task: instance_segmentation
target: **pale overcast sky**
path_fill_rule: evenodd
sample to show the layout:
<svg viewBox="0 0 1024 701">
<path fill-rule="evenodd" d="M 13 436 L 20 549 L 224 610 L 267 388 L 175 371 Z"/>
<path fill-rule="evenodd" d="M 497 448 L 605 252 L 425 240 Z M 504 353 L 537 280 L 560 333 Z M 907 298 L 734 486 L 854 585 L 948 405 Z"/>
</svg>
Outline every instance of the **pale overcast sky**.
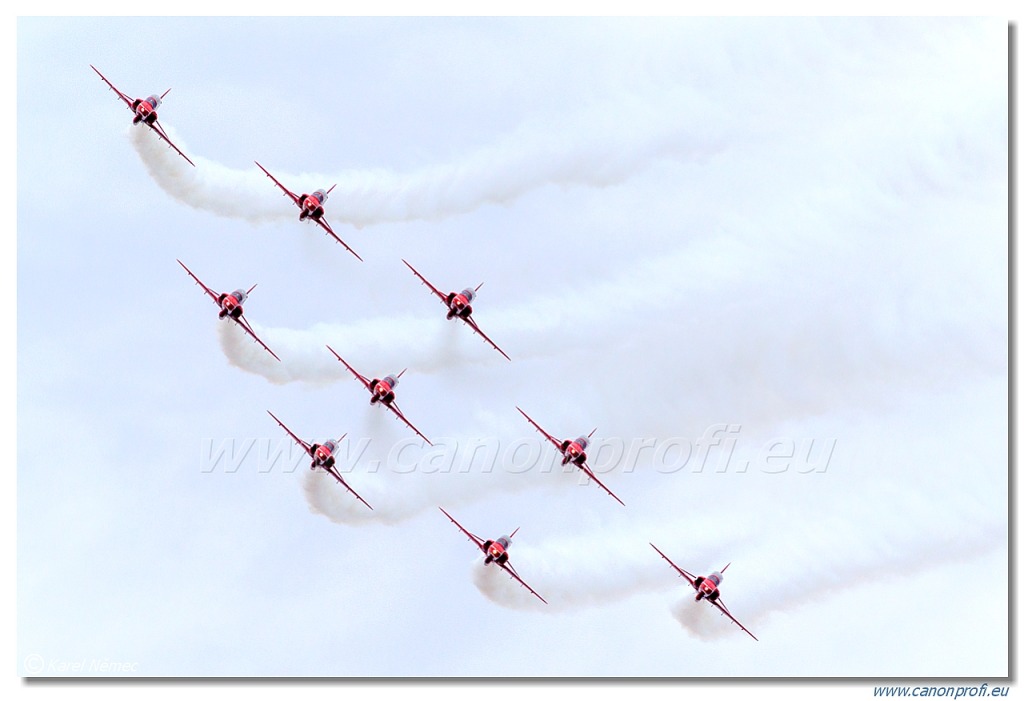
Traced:
<svg viewBox="0 0 1024 701">
<path fill-rule="evenodd" d="M 1007 30 L 1002 20 L 604 19 L 33 19 L 18 21 L 18 673 L 67 675 L 66 663 L 125 664 L 141 676 L 994 676 L 1007 674 Z M 309 441 L 349 434 L 345 479 L 375 507 L 371 513 L 297 454 L 267 463 L 287 442 L 268 409 Z M 519 406 L 560 439 L 595 431 L 591 462 L 625 505 L 552 465 L 555 453 L 515 410 Z M 431 451 L 377 407 L 324 346 L 328 344 L 369 377 L 407 369 L 397 393 L 407 417 L 439 447 Z M 257 284 L 245 314 L 282 363 L 236 334 L 174 260 L 221 291 Z M 509 554 L 521 576 L 551 603 L 545 607 L 483 562 L 438 506 L 484 538 L 519 530 Z M 132 120 L 89 63 L 132 97 L 171 90 L 158 114 L 194 169 Z M 256 159 L 297 193 L 336 184 L 326 216 L 362 263 L 308 222 L 254 165 Z M 758 643 L 693 595 L 648 543 L 700 574 L 729 564 L 721 595 Z M 401 262 L 403 257 L 445 292 L 483 283 L 473 315 L 511 363 L 454 320 Z M 234 440 L 237 459 L 209 457 Z"/>
</svg>

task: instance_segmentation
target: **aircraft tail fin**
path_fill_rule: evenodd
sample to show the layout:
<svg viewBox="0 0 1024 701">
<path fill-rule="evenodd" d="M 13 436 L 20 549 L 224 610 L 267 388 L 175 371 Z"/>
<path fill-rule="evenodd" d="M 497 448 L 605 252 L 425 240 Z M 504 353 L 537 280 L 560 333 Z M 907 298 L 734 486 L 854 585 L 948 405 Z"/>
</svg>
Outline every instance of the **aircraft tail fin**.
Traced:
<svg viewBox="0 0 1024 701">
<path fill-rule="evenodd" d="M 171 88 L 169 88 L 160 96 L 161 101 L 165 98 L 168 93 L 170 92 Z"/>
</svg>

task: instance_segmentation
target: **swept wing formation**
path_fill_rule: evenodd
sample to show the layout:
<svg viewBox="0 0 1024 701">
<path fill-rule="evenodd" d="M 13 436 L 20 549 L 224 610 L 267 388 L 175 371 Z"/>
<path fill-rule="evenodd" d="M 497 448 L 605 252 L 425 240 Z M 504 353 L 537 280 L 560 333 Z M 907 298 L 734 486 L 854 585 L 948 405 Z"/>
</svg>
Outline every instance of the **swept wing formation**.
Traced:
<svg viewBox="0 0 1024 701">
<path fill-rule="evenodd" d="M 473 304 L 482 284 L 456 292 L 444 292 L 432 283 L 406 260 L 401 259 L 408 269 L 445 307 L 447 320 L 458 318 L 508 361 L 512 359 L 479 326 L 473 316 Z M 337 467 L 340 444 L 347 434 L 318 443 L 303 440 L 268 409 L 268 414 L 310 458 L 310 469 L 324 471 L 368 509 L 374 509 L 341 475 Z M 371 378 L 360 373 L 328 344 L 327 349 L 362 385 L 369 394 L 370 405 L 381 404 L 428 445 L 434 445 L 405 415 L 396 403 L 396 387 L 405 371 Z M 218 318 L 230 320 L 278 362 L 282 360 L 255 332 L 244 315 L 243 306 L 256 285 L 244 290 L 240 288 L 230 292 L 217 292 L 204 283 L 179 259 L 179 264 L 218 308 Z M 444 509 L 438 508 L 484 554 L 483 566 L 496 565 L 543 603 L 549 603 L 521 577 L 511 563 L 508 552 L 518 529 L 495 539 L 484 539 L 466 529 Z M 307 194 L 295 194 L 259 163 L 254 163 L 299 208 L 299 221 L 311 220 L 359 260 L 364 260 L 337 235 L 325 218 L 325 204 L 336 185 Z M 587 462 L 587 450 L 596 430 L 573 439 L 560 439 L 549 433 L 520 408 L 516 407 L 520 414 L 559 451 L 563 467 L 571 463 L 620 504 L 625 506 L 624 502 L 597 478 Z M 144 98 L 131 98 L 116 87 L 95 67 L 90 66 L 133 114 L 133 125 L 144 124 L 191 165 L 196 166 L 169 138 L 158 121 L 157 111 L 169 91 Z M 726 567 L 705 576 L 696 576 L 675 564 L 651 542 L 651 546 L 695 590 L 695 601 L 706 600 L 751 637 L 758 640 L 729 610 L 721 598 L 720 588 Z"/>
</svg>

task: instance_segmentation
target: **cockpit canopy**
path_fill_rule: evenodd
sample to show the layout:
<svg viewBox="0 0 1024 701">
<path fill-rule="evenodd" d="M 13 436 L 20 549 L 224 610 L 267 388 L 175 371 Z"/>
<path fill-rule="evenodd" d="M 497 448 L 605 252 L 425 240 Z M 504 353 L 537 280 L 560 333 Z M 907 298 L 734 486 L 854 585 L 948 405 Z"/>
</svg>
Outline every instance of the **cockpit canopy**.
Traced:
<svg viewBox="0 0 1024 701">
<path fill-rule="evenodd" d="M 393 389 L 397 386 L 398 382 L 398 378 L 393 375 L 388 375 L 381 380 L 381 381 L 386 384 Z"/>
<path fill-rule="evenodd" d="M 586 437 L 580 436 L 582 437 L 577 438 L 575 442 L 579 445 L 580 449 L 585 450 L 589 447 L 589 439 Z"/>
<path fill-rule="evenodd" d="M 465 298 L 467 303 L 471 303 L 475 297 L 475 291 L 469 288 L 465 288 L 467 289 L 462 290 L 460 294 Z"/>
<path fill-rule="evenodd" d="M 322 204 L 328 199 L 328 193 L 323 189 L 318 189 L 310 195 L 317 200 Z"/>
<path fill-rule="evenodd" d="M 708 575 L 707 579 L 712 582 L 717 586 L 720 585 L 723 578 L 723 575 L 719 572 L 716 571 Z"/>
<path fill-rule="evenodd" d="M 152 95 L 144 100 L 153 108 L 151 109 L 155 110 L 159 107 L 161 103 L 161 99 L 156 95 Z"/>
<path fill-rule="evenodd" d="M 232 292 L 231 294 L 237 301 L 240 305 L 244 303 L 247 298 L 247 293 L 240 289 L 239 289 Z"/>
</svg>

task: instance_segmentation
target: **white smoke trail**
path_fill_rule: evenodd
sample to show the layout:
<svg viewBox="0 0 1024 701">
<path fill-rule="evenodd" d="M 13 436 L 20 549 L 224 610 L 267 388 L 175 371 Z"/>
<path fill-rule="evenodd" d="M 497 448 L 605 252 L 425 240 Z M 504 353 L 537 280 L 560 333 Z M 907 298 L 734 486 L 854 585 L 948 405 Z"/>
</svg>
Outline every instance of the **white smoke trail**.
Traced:
<svg viewBox="0 0 1024 701">
<path fill-rule="evenodd" d="M 613 513 L 615 519 L 580 536 L 545 538 L 527 530 L 518 535 L 509 558 L 523 578 L 550 603 L 544 605 L 502 571 L 475 558 L 470 567 L 470 578 L 483 596 L 501 607 L 525 611 L 556 613 L 620 601 L 640 593 L 673 590 L 670 612 L 685 630 L 702 641 L 743 634 L 708 604 L 694 602 L 692 591 L 646 543 L 651 539 L 679 565 L 699 575 L 733 562 L 723 586 L 723 597 L 736 617 L 762 639 L 770 635 L 771 614 L 790 611 L 848 589 L 917 572 L 1005 548 L 1005 512 L 991 509 L 991 484 L 970 477 L 967 488 L 958 487 L 956 477 L 964 477 L 954 461 L 929 466 L 934 484 L 925 490 L 918 486 L 912 499 L 899 484 L 865 472 L 861 479 L 871 481 L 870 495 L 837 505 L 818 503 L 814 491 L 806 494 L 807 503 L 792 497 L 771 512 L 744 507 L 745 502 L 764 503 L 756 484 L 753 493 L 737 492 L 737 484 L 703 484 L 699 503 L 664 492 L 663 498 L 684 508 L 690 514 L 683 519 L 631 521 L 634 511 Z M 488 493 L 510 494 L 516 490 L 538 488 L 541 476 L 498 472 L 475 480 L 447 474 L 368 474 L 359 471 L 345 477 L 376 509 L 371 513 L 325 474 L 308 473 L 302 482 L 311 510 L 343 524 L 396 523 L 441 504 L 464 503 Z M 715 520 L 719 496 L 729 500 L 729 518 Z M 840 492 L 855 475 L 835 474 L 832 483 Z M 565 493 L 544 498 L 555 512 L 571 512 L 552 499 Z M 684 483 L 676 480 L 663 485 L 689 492 Z M 666 513 L 657 503 L 646 504 L 652 513 Z M 891 429 L 900 436 L 898 423 Z"/>
<path fill-rule="evenodd" d="M 507 608 L 551 613 L 596 606 L 620 600 L 641 592 L 665 589 L 672 585 L 672 579 L 658 563 L 659 559 L 642 538 L 610 528 L 600 528 L 583 536 L 543 540 L 537 545 L 514 542 L 509 551 L 510 559 L 520 576 L 549 603 L 542 603 L 509 576 L 494 566 L 484 566 L 482 556 L 473 563 L 471 573 L 473 581 L 482 594 L 494 603 Z M 737 537 L 737 524 L 721 528 L 714 547 L 728 547 Z M 648 524 L 632 524 L 630 530 L 634 532 L 646 528 L 663 531 L 681 528 L 678 521 L 671 526 Z M 689 522 L 686 527 L 694 528 L 697 522 Z M 706 553 L 706 548 L 701 547 L 698 552 Z"/>
<path fill-rule="evenodd" d="M 695 591 L 688 586 L 682 597 L 671 606 L 670 611 L 680 625 L 695 637 L 704 641 L 723 639 L 742 633 L 717 610 L 711 605 L 703 601 L 699 602 L 695 601 Z M 764 637 L 757 627 L 757 621 L 752 621 L 747 611 L 732 611 L 733 615 L 758 637 Z"/>
<path fill-rule="evenodd" d="M 239 325 L 228 319 L 218 320 L 217 333 L 221 349 L 228 360 L 233 366 L 245 368 L 259 368 L 262 374 L 266 376 L 274 376 L 282 370 L 273 366 L 279 366 L 281 362 L 272 357 L 269 353 L 246 333 Z M 262 338 L 261 330 L 253 326 L 255 333 Z M 272 345 L 266 344 L 273 350 L 281 357 L 277 350 Z"/>
<path fill-rule="evenodd" d="M 174 198 L 197 209 L 215 213 L 225 217 L 241 219 L 256 224 L 297 219 L 298 211 L 284 195 L 254 164 L 252 171 L 235 170 L 197 155 L 190 155 L 196 166 L 190 166 L 148 129 L 131 127 L 130 140 L 150 175 L 158 185 Z M 164 125 L 167 136 L 188 155 L 187 144 L 170 128 Z"/>
<path fill-rule="evenodd" d="M 484 565 L 482 555 L 474 561 L 470 568 L 470 573 L 473 583 L 482 594 L 495 603 L 507 608 L 532 611 L 541 611 L 548 606 L 532 595 L 526 588 L 521 586 L 497 565 Z M 528 573 L 523 581 L 531 581 Z M 537 592 L 546 598 L 545 593 Z"/>
<path fill-rule="evenodd" d="M 348 380 L 355 382 L 355 378 L 328 349 L 328 344 L 360 373 L 372 378 L 374 374 L 396 373 L 407 367 L 415 374 L 434 373 L 453 368 L 466 361 L 487 362 L 494 351 L 486 347 L 472 351 L 474 355 L 451 352 L 453 344 L 452 332 L 438 334 L 438 323 L 436 319 L 408 316 L 367 319 L 347 325 L 316 324 L 305 330 L 263 327 L 251 322 L 254 330 L 285 362 L 270 367 L 243 345 L 225 346 L 224 350 L 232 364 L 248 372 L 259 375 L 276 385 L 297 382 L 321 385 Z"/>
<path fill-rule="evenodd" d="M 378 169 L 341 171 L 334 174 L 278 172 L 271 164 L 263 164 L 284 185 L 297 194 L 337 183 L 327 207 L 327 219 L 360 227 L 385 222 L 439 219 L 472 211 L 483 204 L 508 202 L 544 184 L 574 184 L 601 187 L 624 180 L 656 158 L 701 158 L 721 147 L 721 127 L 728 115 L 704 99 L 684 90 L 673 96 L 660 95 L 658 104 L 625 95 L 612 105 L 586 111 L 575 116 L 528 124 L 491 146 L 480 149 L 456 163 L 440 164 L 402 175 Z M 157 184 L 177 200 L 189 206 L 221 216 L 242 219 L 256 223 L 296 218 L 297 210 L 256 166 L 240 171 L 199 156 L 190 156 L 197 165 L 194 169 L 145 129 L 136 129 L 131 141 Z M 187 154 L 188 148 L 178 135 L 165 126 L 168 136 Z"/>
<path fill-rule="evenodd" d="M 695 479 L 659 479 L 660 489 L 645 489 L 644 513 L 667 514 L 669 504 L 688 514 L 685 518 L 634 520 L 635 507 L 580 536 L 546 538 L 524 531 L 509 557 L 525 580 L 550 602 L 545 607 L 507 577 L 473 570 L 473 580 L 486 597 L 504 607 L 553 613 L 621 600 L 635 594 L 677 587 L 671 614 L 695 637 L 705 640 L 742 633 L 708 604 L 694 602 L 692 590 L 646 543 L 651 540 L 678 565 L 700 576 L 732 562 L 724 581 L 723 598 L 737 618 L 764 640 L 772 614 L 790 611 L 854 587 L 883 582 L 988 553 L 1006 552 L 1005 482 L 964 470 L 964 461 L 942 450 L 936 452 L 906 440 L 905 423 L 926 422 L 939 434 L 949 430 L 912 403 L 897 408 L 899 419 L 883 416 L 874 419 L 890 438 L 879 440 L 876 427 L 849 433 L 849 441 L 865 445 L 860 458 L 837 466 L 828 476 L 831 494 L 846 493 L 846 499 L 821 501 L 819 486 L 806 484 L 803 477 L 781 482 L 771 475 L 715 476 L 694 492 Z M 961 406 L 968 415 L 990 402 L 989 389 L 998 392 L 998 380 L 991 380 L 983 393 L 973 389 L 941 400 Z M 954 416 L 942 419 L 970 436 L 987 436 L 993 432 L 987 421 L 970 422 Z M 1006 455 L 996 447 L 983 452 L 974 447 L 964 454 L 971 463 L 1000 464 Z M 765 493 L 782 495 L 765 511 Z M 912 458 L 927 460 L 927 468 L 911 467 Z M 936 400 L 921 397 L 916 404 L 931 406 Z M 721 519 L 720 507 L 729 515 Z"/>
<path fill-rule="evenodd" d="M 831 408 L 856 399 L 857 384 L 867 379 L 895 383 L 932 368 L 1004 372 L 1005 335 L 994 314 L 982 312 L 977 319 L 945 316 L 932 301 L 946 299 L 904 267 L 915 255 L 883 261 L 876 275 L 869 275 L 877 261 L 850 253 L 851 244 L 892 254 L 892 246 L 879 247 L 885 236 L 868 237 L 852 226 L 827 239 L 765 235 L 766 246 L 719 237 L 704 248 L 689 246 L 560 296 L 487 311 L 486 329 L 497 341 L 514 337 L 522 348 L 506 348 L 516 360 L 556 350 L 560 355 L 626 335 L 660 311 L 677 310 L 672 319 L 695 319 L 700 342 L 671 349 L 677 363 L 716 378 L 702 394 L 747 393 L 749 406 L 768 405 L 773 392 L 793 396 L 806 387 L 799 404 Z M 880 523 L 880 503 L 867 509 L 766 532 L 753 527 L 737 560 L 764 579 L 744 588 L 734 565 L 723 591 L 732 611 L 756 633 L 768 615 L 873 579 L 881 570 L 897 574 L 1003 545 L 999 520 L 948 517 L 937 511 Z M 404 177 L 376 171 L 340 177 L 343 205 L 331 217 L 357 224 L 444 216 L 472 209 L 484 202 L 507 200 L 547 181 L 599 185 L 625 176 L 662 153 L 687 154 L 682 141 L 672 146 L 665 130 L 648 154 L 627 140 L 606 144 L 586 135 L 574 144 L 555 144 L 527 131 L 505 144 L 470 155 L 462 164 L 429 168 Z M 682 583 L 639 537 L 618 548 L 606 532 L 586 542 L 553 542 L 513 548 L 512 558 L 523 577 L 552 603 L 547 608 L 502 572 L 475 564 L 471 575 L 483 594 L 503 606 L 552 612 L 620 599 L 635 593 Z M 348 375 L 322 346 L 329 342 L 358 367 L 414 365 L 425 372 L 445 370 L 458 364 L 450 352 L 451 333 L 441 339 L 435 323 L 410 317 L 313 328 L 305 332 L 268 328 L 266 340 L 286 361 L 278 365 L 259 348 L 222 344 L 234 363 L 273 382 L 332 382 Z M 393 477 L 356 473 L 351 482 L 382 513 L 370 512 L 326 477 L 310 474 L 304 485 L 312 508 L 340 523 L 397 522 L 443 500 L 468 499 L 494 488 L 535 483 L 520 479 L 474 480 L 414 479 L 417 489 L 395 489 Z M 190 205 L 258 221 L 296 216 L 284 198 L 261 194 L 274 187 L 254 166 L 252 174 L 209 168 L 211 182 L 184 182 L 200 173 L 175 176 L 150 168 L 162 186 Z M 732 625 L 686 591 L 673 613 L 698 638 L 738 634 Z M 694 528 L 684 550 L 662 548 L 688 569 L 720 567 L 721 535 Z M 885 275 L 896 277 L 924 304 L 902 306 L 886 292 L 873 296 L 870 286 L 886 282 Z M 839 262 L 811 271 L 824 257 L 779 254 L 767 247 L 798 249 L 825 241 Z M 727 309 L 735 325 L 715 336 L 716 311 Z M 165 168 L 189 168 L 160 144 Z M 872 188 L 849 180 L 842 185 L 860 197 Z M 917 251 L 925 240 L 900 238 L 897 244 Z M 548 148 L 558 155 L 550 166 L 536 163 Z M 475 358 L 500 362 L 482 343 Z M 654 346 L 658 336 L 645 327 L 640 342 Z M 617 149 L 635 154 L 617 163 L 609 156 Z M 815 203 L 805 190 L 804 199 L 833 213 L 834 202 Z M 918 200 L 918 209 L 935 211 L 933 199 Z M 310 176 L 318 184 L 333 182 L 332 177 Z M 858 206 L 887 205 L 885 197 Z M 785 307 L 787 316 L 771 315 Z"/>
<path fill-rule="evenodd" d="M 911 575 L 932 567 L 1005 548 L 1005 524 L 992 515 L 978 522 L 976 513 L 952 513 L 939 520 L 926 509 L 908 514 L 905 509 L 893 523 L 862 523 L 868 512 L 875 514 L 874 505 L 838 516 L 815 518 L 811 523 L 784 519 L 778 533 L 757 534 L 753 520 L 741 517 L 715 524 L 715 531 L 701 530 L 703 518 L 669 524 L 631 524 L 627 532 L 592 531 L 581 537 L 569 537 L 510 548 L 510 558 L 520 575 L 550 603 L 544 605 L 504 573 L 484 567 L 479 557 L 473 565 L 472 579 L 483 595 L 503 607 L 552 613 L 620 600 L 638 593 L 681 587 L 684 595 L 669 609 L 682 626 L 697 638 L 708 641 L 740 632 L 708 603 L 694 601 L 692 588 L 636 533 L 685 533 L 685 546 L 659 546 L 678 565 L 698 575 L 724 567 L 723 553 L 733 553 L 733 564 L 723 582 L 722 597 L 734 615 L 757 635 L 772 613 L 789 611 L 844 590 L 879 580 Z M 729 588 L 729 575 L 735 575 L 738 567 L 743 570 L 743 584 Z"/>
<path fill-rule="evenodd" d="M 768 625 L 772 613 L 789 611 L 861 585 L 888 582 L 894 578 L 909 576 L 939 565 L 962 561 L 1006 548 L 1005 514 L 992 509 L 983 484 L 957 488 L 951 474 L 939 468 L 935 475 L 940 484 L 908 498 L 906 490 L 886 480 L 877 480 L 870 498 L 854 501 L 837 510 L 790 503 L 789 511 L 761 524 L 761 537 L 744 541 L 734 552 L 732 568 L 726 574 L 722 596 L 732 613 L 757 635 L 757 626 Z M 709 605 L 695 603 L 689 590 L 670 610 L 682 626 L 697 637 L 706 640 L 728 635 L 733 626 Z M 725 563 L 690 558 L 699 566 L 722 567 Z M 742 585 L 730 588 L 728 578 L 738 579 L 737 567 L 742 567 Z"/>
<path fill-rule="evenodd" d="M 712 285 L 753 272 L 742 259 L 721 272 L 696 275 L 700 269 L 714 269 L 709 263 L 727 254 L 728 243 L 714 247 L 690 248 L 639 262 L 608 279 L 594 281 L 583 287 L 564 290 L 559 298 L 535 295 L 515 305 L 478 311 L 478 321 L 500 346 L 515 341 L 519 344 L 513 357 L 519 359 L 592 345 L 592 333 L 608 335 L 617 333 L 617 329 L 604 324 L 608 319 L 631 320 L 641 308 L 647 315 L 677 303 L 679 298 L 697 292 L 697 285 Z M 349 375 L 324 346 L 330 345 L 356 367 L 414 367 L 417 372 L 433 373 L 456 368 L 466 362 L 499 363 L 507 362 L 467 328 L 457 320 L 445 321 L 440 313 L 372 318 L 346 324 L 317 324 L 307 330 L 260 328 L 265 340 L 286 362 L 281 366 L 269 366 L 242 346 L 225 347 L 232 364 L 278 384 L 297 381 L 319 384 L 334 382 Z M 460 336 L 466 336 L 473 343 L 459 343 Z"/>
<path fill-rule="evenodd" d="M 701 528 L 701 520 L 697 518 L 673 518 L 666 520 L 619 520 L 603 525 L 592 524 L 586 535 L 545 538 L 533 533 L 520 532 L 509 549 L 509 560 L 523 579 L 548 601 L 547 605 L 539 601 L 511 577 L 492 566 L 484 566 L 482 558 L 476 558 L 471 571 L 473 582 L 484 597 L 505 608 L 553 613 L 596 606 L 622 600 L 638 594 L 671 587 L 673 583 L 672 571 L 651 549 L 640 533 L 663 533 L 692 532 Z M 714 538 L 692 546 L 690 551 L 695 557 L 706 558 L 712 553 L 731 549 L 735 543 L 748 536 L 750 524 L 743 518 L 717 525 Z"/>
<path fill-rule="evenodd" d="M 376 475 L 343 475 L 345 482 L 373 507 L 372 511 L 360 502 L 331 476 L 320 470 L 307 470 L 302 479 L 302 487 L 311 512 L 325 515 L 335 521 L 349 525 L 365 525 L 388 520 L 388 512 L 381 509 L 381 496 L 383 489 Z"/>
<path fill-rule="evenodd" d="M 724 585 L 722 598 L 736 617 L 758 636 L 758 626 L 770 624 L 771 614 L 790 611 L 865 584 L 888 582 L 896 586 L 892 580 L 913 575 L 939 565 L 967 561 L 992 552 L 1006 551 L 1005 524 L 989 523 L 967 537 L 959 537 L 952 542 L 937 538 L 929 539 L 906 550 L 895 548 L 862 553 L 855 557 L 850 556 L 863 548 L 855 546 L 852 551 L 838 544 L 809 552 L 814 558 L 779 562 L 786 580 L 779 581 L 780 572 L 766 571 L 768 582 L 757 581 L 761 573 L 745 579 L 757 588 L 739 592 Z M 682 627 L 705 642 L 735 634 L 735 628 L 722 614 L 704 602 L 695 602 L 692 589 L 687 588 L 683 597 L 671 606 L 670 611 Z M 842 560 L 828 559 L 836 553 L 842 553 Z M 775 543 L 784 550 L 788 544 Z"/>
<path fill-rule="evenodd" d="M 771 260 L 729 239 L 701 242 L 627 266 L 611 276 L 500 307 L 479 306 L 479 323 L 516 361 L 602 349 L 595 367 L 627 364 L 640 343 L 649 367 L 666 379 L 715 386 L 704 394 L 723 397 L 722 383 L 747 386 L 756 378 L 759 400 L 773 410 L 772 402 L 786 401 L 799 410 L 821 408 L 822 397 L 852 401 L 883 384 L 921 382 L 951 366 L 978 372 L 1005 372 L 1005 333 L 988 314 L 959 315 L 955 308 L 940 307 L 916 316 L 902 331 L 901 343 L 892 343 L 892 304 L 884 290 L 861 292 L 858 304 L 836 308 L 832 300 L 844 298 L 850 278 L 820 270 L 821 285 L 809 296 L 806 279 L 775 279 Z M 396 371 L 407 366 L 417 373 L 445 373 L 471 364 L 500 365 L 506 361 L 457 321 L 446 321 L 437 315 L 378 317 L 342 324 L 317 324 L 304 331 L 272 327 L 259 331 L 285 362 L 271 365 L 245 345 L 225 348 L 233 365 L 278 384 L 300 381 L 319 385 L 346 379 L 349 375 L 324 346 L 329 344 L 362 372 Z M 701 343 L 666 344 L 661 337 L 678 333 L 664 320 L 678 318 L 701 337 Z M 656 397 L 649 397 L 637 418 L 658 419 L 666 413 Z M 615 372 L 607 377 L 609 394 L 632 377 Z M 698 377 L 685 372 L 687 366 L 703 368 Z M 729 318 L 723 321 L 718 309 L 729 307 Z"/>
<path fill-rule="evenodd" d="M 371 513 L 332 479 L 311 473 L 304 481 L 303 488 L 311 510 L 339 524 L 358 525 L 372 522 L 393 525 L 433 510 L 441 503 L 457 506 L 494 494 L 510 495 L 522 491 L 544 489 L 551 491 L 551 498 L 565 498 L 595 507 L 603 507 L 606 498 L 610 508 L 620 508 L 573 466 L 561 467 L 557 451 L 530 438 L 530 448 L 538 458 L 527 471 L 517 470 L 509 451 L 499 452 L 500 441 L 460 441 L 438 439 L 433 448 L 425 447 L 419 439 L 391 436 L 396 439 L 378 441 L 391 447 L 382 459 L 373 456 L 373 442 L 364 454 L 361 447 L 354 448 L 360 459 L 353 467 L 342 456 L 339 470 L 348 483 L 374 507 Z M 379 425 L 365 427 L 366 434 L 379 436 L 391 429 L 404 432 L 404 427 L 394 422 L 382 410 L 369 412 L 368 422 Z M 483 452 L 474 452 L 475 445 L 484 448 Z"/>
</svg>

